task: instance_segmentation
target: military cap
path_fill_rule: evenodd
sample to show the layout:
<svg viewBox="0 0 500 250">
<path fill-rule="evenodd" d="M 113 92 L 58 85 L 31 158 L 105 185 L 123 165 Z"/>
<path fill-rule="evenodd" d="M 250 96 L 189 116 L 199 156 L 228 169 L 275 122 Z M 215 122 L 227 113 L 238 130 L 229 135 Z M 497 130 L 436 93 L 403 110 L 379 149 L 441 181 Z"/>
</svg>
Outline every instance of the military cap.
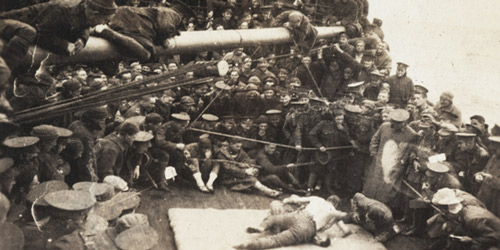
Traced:
<svg viewBox="0 0 500 250">
<path fill-rule="evenodd" d="M 248 84 L 254 84 L 258 85 L 261 84 L 261 81 L 259 77 L 255 76 L 251 76 L 248 80 Z"/>
<path fill-rule="evenodd" d="M 41 139 L 42 140 L 46 140 L 55 139 L 59 137 L 59 135 L 58 131 L 54 126 L 50 125 L 43 124 L 35 127 L 34 126 L 31 132 L 31 135 L 35 136 Z"/>
<path fill-rule="evenodd" d="M 459 131 L 458 130 L 453 124 L 449 123 L 442 123 L 441 126 L 440 130 L 438 132 L 439 135 L 444 136 L 448 136 Z"/>
<path fill-rule="evenodd" d="M 78 80 L 74 79 L 69 79 L 65 81 L 64 81 L 62 85 L 63 88 L 67 91 L 73 91 L 77 90 L 81 88 L 81 84 Z"/>
<path fill-rule="evenodd" d="M 347 112 L 354 113 L 361 113 L 362 109 L 361 111 L 361 108 L 357 105 L 348 104 L 344 106 L 344 108 Z"/>
<path fill-rule="evenodd" d="M 415 85 L 414 88 L 415 93 L 422 93 L 427 94 L 429 92 L 428 89 L 421 85 Z"/>
<path fill-rule="evenodd" d="M 377 70 L 374 70 L 370 72 L 370 75 L 375 76 L 382 77 L 386 76 L 383 74 L 379 72 L 381 71 Z"/>
<path fill-rule="evenodd" d="M 104 15 L 111 15 L 115 13 L 117 9 L 117 5 L 115 4 L 114 0 L 86 0 L 85 2 L 86 6 L 87 6 L 94 11 L 99 12 L 99 14 Z"/>
<path fill-rule="evenodd" d="M 452 205 L 460 203 L 462 200 L 461 198 L 457 197 L 455 191 L 449 188 L 443 188 L 441 189 L 440 189 L 434 194 L 432 199 L 432 203 L 436 205 Z"/>
<path fill-rule="evenodd" d="M 117 74 L 116 73 L 116 77 L 120 77 L 119 78 L 123 77 L 124 74 L 132 74 L 131 70 L 125 69 L 127 70 L 124 70 L 120 72 Z"/>
<path fill-rule="evenodd" d="M 45 195 L 55 191 L 68 190 L 69 188 L 67 184 L 65 182 L 57 180 L 53 180 L 49 181 L 43 182 L 32 187 L 30 191 L 27 195 L 26 198 L 30 203 L 41 206 L 48 206 L 49 204 L 44 200 Z"/>
<path fill-rule="evenodd" d="M 465 127 L 465 128 L 464 132 L 471 133 L 476 135 L 480 135 L 481 134 L 481 130 L 475 126 L 474 126 L 470 124 L 466 124 Z"/>
<path fill-rule="evenodd" d="M 479 115 L 474 115 L 470 117 L 470 120 L 473 120 L 474 119 L 480 122 L 481 123 L 485 123 L 485 118 L 483 116 Z"/>
<path fill-rule="evenodd" d="M 136 135 L 134 139 L 134 141 L 141 142 L 145 142 L 149 141 L 154 138 L 154 135 L 152 133 L 144 131 L 139 131 Z"/>
<path fill-rule="evenodd" d="M 139 213 L 130 213 L 122 216 L 118 219 L 116 223 L 119 228 L 118 232 L 119 231 L 123 231 L 131 228 L 137 226 L 145 225 L 149 225 L 148 218 L 146 215 Z"/>
<path fill-rule="evenodd" d="M 410 66 L 408 64 L 401 62 L 397 62 L 397 66 L 400 67 L 408 68 Z"/>
<path fill-rule="evenodd" d="M 198 144 L 201 148 L 206 148 L 204 149 L 211 148 L 212 146 L 212 144 L 209 138 L 207 137 L 200 137 Z"/>
<path fill-rule="evenodd" d="M 94 205 L 96 201 L 92 195 L 88 192 L 84 191 L 68 190 L 59 190 L 61 191 L 56 191 L 45 195 L 44 199 L 50 206 L 63 211 L 75 212 L 84 211 L 89 209 Z"/>
<path fill-rule="evenodd" d="M 369 53 L 365 53 L 362 57 L 362 60 L 365 61 L 373 61 L 375 60 L 375 56 L 373 54 Z"/>
<path fill-rule="evenodd" d="M 158 240 L 158 235 L 156 231 L 151 227 L 147 225 L 138 225 L 126 230 L 122 232 L 115 238 L 115 242 L 118 247 L 123 250 L 145 250 L 150 249 L 156 245 Z"/>
<path fill-rule="evenodd" d="M 492 142 L 500 143 L 500 136 L 492 136 L 488 137 L 488 140 Z"/>
<path fill-rule="evenodd" d="M 195 102 L 193 98 L 189 96 L 182 96 L 180 100 L 181 104 L 190 105 L 195 105 Z"/>
<path fill-rule="evenodd" d="M 122 191 L 126 191 L 129 189 L 128 186 L 127 182 L 126 182 L 121 178 L 117 176 L 113 175 L 108 175 L 103 179 L 103 183 L 106 183 L 112 186 L 115 190 Z"/>
<path fill-rule="evenodd" d="M 445 91 L 446 92 L 441 92 L 443 93 L 439 96 L 442 98 L 450 100 L 453 100 L 454 96 L 451 92 Z"/>
<path fill-rule="evenodd" d="M 280 114 L 282 113 L 282 111 L 277 109 L 269 109 L 271 110 L 267 110 L 266 113 L 267 115 L 271 115 Z"/>
<path fill-rule="evenodd" d="M 79 191 L 85 191 L 89 192 L 95 196 L 96 197 L 102 196 L 109 192 L 112 188 L 109 184 L 103 183 L 92 182 L 84 181 L 86 182 L 81 182 L 75 183 L 72 187 L 74 190 Z"/>
<path fill-rule="evenodd" d="M 409 119 L 410 117 L 410 113 L 404 109 L 394 109 L 390 114 L 391 120 L 398 122 L 403 122 Z"/>
<path fill-rule="evenodd" d="M 225 81 L 218 81 L 215 83 L 215 87 L 222 90 L 229 90 L 232 88 L 223 82 Z"/>
<path fill-rule="evenodd" d="M 364 84 L 364 81 L 359 81 L 361 82 L 355 82 L 348 84 L 348 86 L 346 87 L 351 88 L 355 88 L 360 86 Z"/>
<path fill-rule="evenodd" d="M 222 116 L 222 120 L 227 121 L 234 121 L 235 117 L 236 116 L 230 115 L 225 115 L 227 116 Z"/>
<path fill-rule="evenodd" d="M 95 108 L 88 110 L 83 113 L 83 117 L 90 119 L 102 120 L 107 118 L 108 116 L 108 112 L 106 107 L 102 106 L 102 107 Z"/>
<path fill-rule="evenodd" d="M 57 132 L 59 137 L 69 137 L 74 134 L 73 133 L 71 130 L 65 128 L 54 126 L 53 126 Z"/>
<path fill-rule="evenodd" d="M 219 117 L 215 115 L 207 113 L 204 114 L 200 117 L 203 117 L 201 118 L 207 121 L 214 122 L 219 120 Z"/>
<path fill-rule="evenodd" d="M 182 113 L 173 113 L 171 116 L 176 119 L 178 120 L 185 121 L 190 121 L 190 118 L 188 114 L 184 112 L 180 112 Z"/>
<path fill-rule="evenodd" d="M 22 250 L 24 247 L 25 242 L 25 238 L 22 230 L 20 229 L 15 225 L 9 222 L 3 222 L 5 223 L 0 223 L 0 249 L 5 250 Z"/>
<path fill-rule="evenodd" d="M 36 144 L 39 140 L 39 138 L 38 137 L 30 136 L 24 136 L 20 137 L 14 137 L 8 138 L 3 141 L 3 145 L 4 145 L 10 148 L 24 148 L 32 146 Z"/>
<path fill-rule="evenodd" d="M 7 170 L 13 166 L 14 162 L 15 161 L 11 158 L 5 157 L 0 159 L 0 174 L 4 173 Z"/>
<path fill-rule="evenodd" d="M 257 85 L 250 83 L 246 85 L 245 88 L 246 91 L 253 91 L 253 90 L 257 91 L 259 88 Z"/>
<path fill-rule="evenodd" d="M 258 124 L 265 123 L 269 123 L 270 121 L 268 117 L 263 115 L 261 115 L 256 119 L 255 123 Z"/>
<path fill-rule="evenodd" d="M 263 78 L 263 80 L 264 84 L 266 82 L 270 82 L 268 81 L 272 82 L 277 83 L 277 78 L 273 75 L 269 75 Z"/>
<path fill-rule="evenodd" d="M 145 118 L 145 123 L 149 124 L 154 123 L 162 123 L 164 119 L 163 118 L 162 116 L 157 113 L 153 113 L 147 114 Z"/>
<path fill-rule="evenodd" d="M 442 163 L 437 162 L 433 163 L 429 163 L 427 166 L 428 169 L 434 172 L 439 173 L 445 173 L 449 171 L 449 167 Z"/>
<path fill-rule="evenodd" d="M 119 126 L 125 126 L 123 125 L 129 123 L 134 125 L 139 128 L 140 127 L 143 125 L 147 117 L 138 115 L 137 116 L 133 116 L 125 119 L 125 121 Z"/>
<path fill-rule="evenodd" d="M 477 134 L 466 132 L 461 132 L 454 134 L 456 135 L 458 139 L 471 139 L 477 136 L 475 135 Z"/>
</svg>

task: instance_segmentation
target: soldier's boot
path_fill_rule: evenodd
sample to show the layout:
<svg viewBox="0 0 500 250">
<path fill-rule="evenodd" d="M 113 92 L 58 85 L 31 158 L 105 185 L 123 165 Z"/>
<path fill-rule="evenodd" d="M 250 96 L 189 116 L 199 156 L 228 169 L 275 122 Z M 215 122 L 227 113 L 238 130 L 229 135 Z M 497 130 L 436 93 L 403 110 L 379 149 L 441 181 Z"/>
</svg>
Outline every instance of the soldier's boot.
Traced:
<svg viewBox="0 0 500 250">
<path fill-rule="evenodd" d="M 211 192 L 214 192 L 213 184 L 217 178 L 219 176 L 215 173 L 210 173 L 209 178 L 209 179 L 206 184 L 207 189 Z"/>
<path fill-rule="evenodd" d="M 314 185 L 317 179 L 317 174 L 315 172 L 311 172 L 309 175 L 307 183 L 307 191 L 309 194 L 309 196 L 311 192 L 312 193 Z"/>
<path fill-rule="evenodd" d="M 210 192 L 208 188 L 206 186 L 202 179 L 201 173 L 199 172 L 193 174 L 193 178 L 194 178 L 198 187 L 200 191 L 204 193 L 208 193 Z"/>
</svg>

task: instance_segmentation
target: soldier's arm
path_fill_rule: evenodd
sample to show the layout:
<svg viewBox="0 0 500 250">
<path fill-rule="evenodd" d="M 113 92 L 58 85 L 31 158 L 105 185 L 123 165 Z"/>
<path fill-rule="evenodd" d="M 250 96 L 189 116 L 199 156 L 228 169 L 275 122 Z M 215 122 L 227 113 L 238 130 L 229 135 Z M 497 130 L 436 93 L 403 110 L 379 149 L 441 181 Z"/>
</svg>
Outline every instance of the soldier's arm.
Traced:
<svg viewBox="0 0 500 250">
<path fill-rule="evenodd" d="M 102 150 L 99 154 L 97 160 L 97 166 L 96 171 L 99 178 L 101 180 L 108 175 L 113 175 L 113 167 L 115 164 L 118 156 L 118 152 L 112 148 L 106 147 L 102 149 Z"/>
<path fill-rule="evenodd" d="M 319 132 L 321 132 L 323 127 L 324 122 L 322 122 L 318 124 L 309 132 L 308 137 L 308 138 L 313 145 L 318 148 L 323 146 L 320 142 L 318 137 Z"/>
<path fill-rule="evenodd" d="M 375 156 L 377 154 L 379 145 L 380 143 L 381 132 L 381 128 L 379 128 L 372 138 L 370 142 L 369 148 L 371 156 Z"/>
</svg>

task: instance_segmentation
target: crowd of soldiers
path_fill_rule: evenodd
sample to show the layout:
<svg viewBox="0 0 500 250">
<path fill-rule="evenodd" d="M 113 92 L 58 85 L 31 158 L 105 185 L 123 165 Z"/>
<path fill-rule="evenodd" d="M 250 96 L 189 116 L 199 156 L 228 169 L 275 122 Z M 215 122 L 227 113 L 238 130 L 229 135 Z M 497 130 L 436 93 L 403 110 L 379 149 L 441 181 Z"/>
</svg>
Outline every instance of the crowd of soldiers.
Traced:
<svg viewBox="0 0 500 250">
<path fill-rule="evenodd" d="M 352 210 L 344 220 L 364 226 L 382 242 L 397 234 L 426 236 L 433 240 L 428 249 L 499 249 L 500 242 L 500 199 L 495 191 L 500 189 L 500 166 L 496 159 L 500 153 L 500 126 L 489 129 L 483 116 L 475 115 L 465 124 L 451 92 L 443 92 L 436 104 L 427 99 L 428 90 L 423 85 L 414 85 L 405 63 L 399 61 L 393 76 L 390 48 L 384 40 L 381 19 L 368 20 L 367 0 L 301 1 L 276 0 L 139 2 L 135 1 L 118 6 L 111 0 L 76 0 L 28 4 L 0 14 L 0 37 L 4 40 L 0 56 L 0 141 L 0 218 L 1 236 L 12 240 L 2 245 L 14 249 L 23 243 L 27 249 L 63 249 L 94 246 L 98 249 L 140 249 L 152 247 L 157 236 L 144 215 L 132 212 L 140 202 L 136 189 L 150 186 L 167 192 L 176 179 L 185 179 L 201 192 L 209 194 L 223 187 L 235 191 L 252 191 L 275 198 L 287 193 L 305 196 L 336 194 L 351 201 Z M 201 52 L 195 55 L 161 56 L 156 51 L 165 39 L 184 31 L 264 28 L 284 27 L 291 31 L 293 44 L 253 47 Z M 139 97 L 110 101 L 106 105 L 62 113 L 52 118 L 16 123 L 16 113 L 73 100 L 126 86 L 148 88 L 208 77 L 211 81 L 177 87 Z M 52 65 L 50 59 L 53 54 L 72 56 L 84 49 L 90 34 L 108 39 L 122 52 L 140 59 L 89 65 L 74 64 Z M 37 46 L 52 53 L 35 68 L 22 62 L 30 46 Z M 331 40 L 318 39 L 315 26 L 344 26 L 346 30 Z M 215 63 L 222 60 L 229 64 L 228 74 L 221 76 Z M 141 86 L 136 84 L 156 78 Z"/>
</svg>

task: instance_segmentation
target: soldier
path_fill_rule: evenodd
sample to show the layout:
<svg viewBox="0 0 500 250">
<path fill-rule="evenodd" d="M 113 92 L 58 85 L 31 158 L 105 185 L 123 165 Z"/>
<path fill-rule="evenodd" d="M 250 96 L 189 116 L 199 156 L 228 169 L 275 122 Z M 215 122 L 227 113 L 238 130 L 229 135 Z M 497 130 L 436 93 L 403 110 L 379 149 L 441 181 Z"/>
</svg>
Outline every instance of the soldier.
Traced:
<svg viewBox="0 0 500 250">
<path fill-rule="evenodd" d="M 500 202 L 499 195 L 496 191 L 500 185 L 500 169 L 499 165 L 498 158 L 500 154 L 500 137 L 496 136 L 489 137 L 493 151 L 493 156 L 489 160 L 483 171 L 479 172 L 474 175 L 474 178 L 476 182 L 480 183 L 480 187 L 477 196 L 484 203 L 488 209 L 497 216 L 500 216 Z"/>
<path fill-rule="evenodd" d="M 259 170 L 253 164 L 254 160 L 250 159 L 246 153 L 242 149 L 242 144 L 240 140 L 234 139 L 230 142 L 228 147 L 221 148 L 221 150 L 216 154 L 216 159 L 221 161 L 221 166 L 222 174 L 221 183 L 224 185 L 229 186 L 231 190 L 238 191 L 247 190 L 251 188 L 254 188 L 271 197 L 276 197 L 282 194 L 281 192 L 271 189 L 260 182 L 257 178 Z"/>
<path fill-rule="evenodd" d="M 128 181 L 130 187 L 132 186 L 136 180 L 138 180 L 147 169 L 146 169 L 152 161 L 151 157 L 148 153 L 149 149 L 153 146 L 151 142 L 154 137 L 152 133 L 143 131 L 139 131 L 135 136 L 134 141 L 127 152 L 125 165 L 126 167 L 122 173 L 119 173 L 123 179 Z"/>
<path fill-rule="evenodd" d="M 125 163 L 125 158 L 127 151 L 134 141 L 136 135 L 139 131 L 136 125 L 129 123 L 124 123 L 118 128 L 117 132 L 109 135 L 99 140 L 98 141 L 96 147 L 96 173 L 101 181 L 108 175 L 120 175 L 122 169 Z"/>
<path fill-rule="evenodd" d="M 500 243 L 500 219 L 484 208 L 476 205 L 471 205 L 463 204 L 463 199 L 456 193 L 452 189 L 439 195 L 435 194 L 431 202 L 436 205 L 447 206 L 445 223 L 443 224 L 443 228 L 448 238 L 448 243 L 444 249 L 470 249 L 474 250 L 483 249 L 496 249 Z"/>
<path fill-rule="evenodd" d="M 117 8 L 116 4 L 111 0 L 81 0 L 79 1 L 57 1 L 33 5 L 25 8 L 14 10 L 0 14 L 1 18 L 11 18 L 28 24 L 37 29 L 37 33 L 36 44 L 41 47 L 55 54 L 71 55 L 75 54 L 84 48 L 89 37 L 91 27 L 101 24 L 107 23 L 115 13 Z"/>
<path fill-rule="evenodd" d="M 336 112 L 335 114 L 329 110 L 325 110 L 321 115 L 321 121 L 309 131 L 308 137 L 313 146 L 319 149 L 321 153 L 317 154 L 327 154 L 328 158 L 327 162 L 320 162 L 326 169 L 326 173 L 324 176 L 324 183 L 325 189 L 328 193 L 333 194 L 332 185 L 340 186 L 338 182 L 341 179 L 334 180 L 335 177 L 343 171 L 337 168 L 341 163 L 337 159 L 349 154 L 349 150 L 342 150 L 326 151 L 326 147 L 348 146 L 355 145 L 355 143 L 351 138 L 348 130 L 345 126 L 344 119 L 344 112 Z M 309 177 L 308 188 L 312 188 L 314 184 L 315 174 L 319 173 L 311 172 Z M 318 185 L 320 185 L 322 181 L 318 181 Z"/>
<path fill-rule="evenodd" d="M 478 183 L 475 182 L 474 177 L 475 174 L 483 170 L 489 158 L 488 152 L 477 144 L 475 139 L 476 135 L 471 133 L 465 133 L 461 132 L 456 134 L 458 142 L 457 147 L 458 150 L 453 153 L 449 159 L 450 163 L 452 163 L 454 171 L 457 173 L 460 179 L 463 184 L 466 191 L 474 195 L 478 192 L 479 187 Z"/>
<path fill-rule="evenodd" d="M 291 10 L 292 11 L 285 11 L 279 15 L 275 18 L 273 26 L 283 26 L 291 31 L 295 45 L 299 47 L 300 50 L 307 53 L 316 43 L 317 31 L 314 27 L 310 22 L 309 18 L 300 12 Z"/>
<path fill-rule="evenodd" d="M 108 117 L 108 113 L 105 107 L 100 107 L 86 111 L 82 114 L 81 119 L 73 122 L 68 128 L 73 132 L 73 137 L 79 139 L 83 145 L 83 151 L 81 159 L 74 169 L 77 171 L 72 171 L 71 178 L 67 181 L 71 184 L 81 181 L 97 181 L 97 176 L 95 173 L 96 166 L 95 149 L 95 142 L 98 137 L 99 132 L 103 131 L 105 119 Z"/>
<path fill-rule="evenodd" d="M 443 153 L 445 154 L 447 159 L 451 159 L 452 154 L 457 150 L 457 142 L 455 134 L 459 131 L 458 130 L 453 124 L 447 123 L 441 123 L 440 127 L 438 131 L 438 139 L 435 146 L 435 152 L 438 153 Z"/>
<path fill-rule="evenodd" d="M 361 193 L 356 193 L 351 200 L 351 205 L 353 212 L 350 216 L 351 221 L 362 226 L 364 228 L 375 235 L 376 240 L 383 243 L 388 240 L 396 234 L 399 233 L 399 228 L 394 222 L 391 210 L 383 203 L 367 197 Z"/>
<path fill-rule="evenodd" d="M 32 185 L 40 182 L 38 181 L 39 163 L 37 157 L 40 151 L 36 145 L 39 140 L 39 138 L 31 136 L 26 136 L 22 137 L 15 137 L 9 138 L 3 141 L 3 145 L 6 147 L 8 155 L 14 160 L 14 168 L 20 173 L 15 179 L 15 184 L 12 189 L 11 196 L 13 201 L 17 203 L 23 202 Z"/>
<path fill-rule="evenodd" d="M 199 139 L 199 141 L 187 145 L 185 150 L 186 160 L 186 165 L 190 170 L 195 181 L 200 191 L 206 193 L 210 192 L 214 192 L 214 183 L 219 175 L 220 163 L 211 160 L 215 157 L 211 142 L 207 135 L 202 135 Z M 207 182 L 203 181 L 207 179 Z"/>
<path fill-rule="evenodd" d="M 451 123 L 457 127 L 461 127 L 462 123 L 461 113 L 459 109 L 454 105 L 453 104 L 453 94 L 449 92 L 443 92 L 440 97 L 439 103 L 435 105 L 434 110 L 437 112 L 439 120 L 442 121 L 446 122 Z"/>
<path fill-rule="evenodd" d="M 390 76 L 387 80 L 390 86 L 390 98 L 389 103 L 397 105 L 400 108 L 404 108 L 412 98 L 414 94 L 414 87 L 412 79 L 407 76 L 407 68 L 410 67 L 406 64 L 398 61 L 396 75 Z"/>
<path fill-rule="evenodd" d="M 184 131 L 190 120 L 190 116 L 186 113 L 175 113 L 171 115 L 173 119 L 165 123 L 156 131 L 155 138 L 155 142 L 157 146 L 161 149 L 166 151 L 170 157 L 169 161 L 169 165 L 174 166 L 178 172 L 181 172 L 185 159 L 183 152 L 185 148 L 185 146 L 182 135 Z"/>
</svg>

